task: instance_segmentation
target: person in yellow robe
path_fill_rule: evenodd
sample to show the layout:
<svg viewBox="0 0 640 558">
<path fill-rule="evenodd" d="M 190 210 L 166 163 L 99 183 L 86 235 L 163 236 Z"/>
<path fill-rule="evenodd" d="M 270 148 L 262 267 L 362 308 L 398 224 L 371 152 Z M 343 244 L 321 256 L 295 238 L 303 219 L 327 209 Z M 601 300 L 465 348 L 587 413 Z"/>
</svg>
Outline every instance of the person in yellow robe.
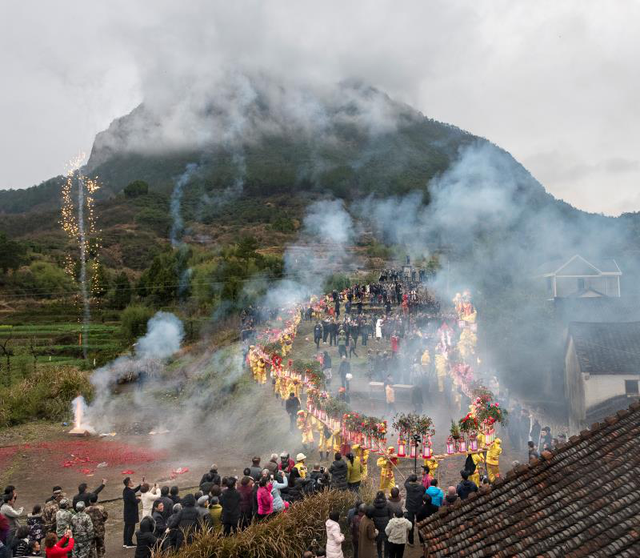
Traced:
<svg viewBox="0 0 640 558">
<path fill-rule="evenodd" d="M 447 374 L 447 361 L 446 357 L 442 354 L 437 354 L 435 357 L 435 363 L 436 373 L 438 385 L 438 390 L 440 393 L 444 392 L 444 381 Z"/>
<path fill-rule="evenodd" d="M 362 465 L 362 477 L 367 479 L 368 474 L 367 463 L 368 465 L 369 450 L 362 448 L 360 444 L 354 444 L 352 447 L 353 454 L 359 458 Z"/>
<path fill-rule="evenodd" d="M 318 444 L 318 450 L 320 454 L 320 460 L 329 460 L 329 454 L 333 449 L 333 441 L 331 431 L 320 421 L 318 421 L 319 425 L 320 434 L 320 438 Z"/>
<path fill-rule="evenodd" d="M 307 451 L 313 449 L 314 442 L 313 429 L 310 421 L 308 417 L 308 413 L 304 410 L 299 410 L 297 414 L 297 427 L 301 430 L 302 436 L 302 442 L 303 448 Z"/>
<path fill-rule="evenodd" d="M 425 349 L 421 357 L 421 364 L 424 368 L 428 368 L 431 362 L 431 358 L 430 353 L 428 348 L 425 348 Z"/>
<path fill-rule="evenodd" d="M 476 467 L 474 473 L 469 476 L 469 480 L 475 483 L 477 487 L 480 487 L 480 464 L 484 464 L 484 452 L 476 452 L 471 454 L 474 463 Z"/>
<path fill-rule="evenodd" d="M 265 359 L 261 357 L 258 361 L 257 369 L 258 368 L 257 378 L 256 378 L 259 383 L 264 384 L 266 383 L 266 364 Z"/>
<path fill-rule="evenodd" d="M 499 457 L 502 453 L 501 440 L 500 438 L 496 438 L 493 444 L 489 448 L 487 455 L 487 467 L 489 480 L 492 484 L 495 480 L 495 479 L 500 477 L 499 466 Z"/>
<path fill-rule="evenodd" d="M 379 490 L 385 492 L 385 495 L 389 493 L 391 489 L 395 487 L 394 465 L 397 465 L 397 457 L 394 452 L 394 447 L 390 446 L 385 455 L 383 455 L 377 460 L 377 464 L 380 469 L 380 481 Z"/>
</svg>

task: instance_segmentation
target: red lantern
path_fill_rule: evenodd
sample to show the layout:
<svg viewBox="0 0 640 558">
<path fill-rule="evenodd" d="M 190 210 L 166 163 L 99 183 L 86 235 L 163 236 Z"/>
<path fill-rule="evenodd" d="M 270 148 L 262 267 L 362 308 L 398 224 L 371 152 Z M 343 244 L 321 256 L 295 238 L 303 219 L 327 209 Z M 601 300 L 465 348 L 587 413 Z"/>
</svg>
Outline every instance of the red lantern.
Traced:
<svg viewBox="0 0 640 558">
<path fill-rule="evenodd" d="M 447 438 L 446 449 L 448 455 L 452 455 L 456 453 L 456 446 L 454 441 L 452 437 L 450 436 Z"/>
<path fill-rule="evenodd" d="M 397 456 L 402 458 L 406 457 L 405 443 L 403 439 L 400 438 L 402 437 L 398 437 L 398 444 L 397 442 L 398 447 Z"/>
<path fill-rule="evenodd" d="M 476 452 L 478 449 L 478 443 L 476 434 L 474 433 L 475 434 L 471 434 L 469 441 L 469 451 Z"/>
</svg>

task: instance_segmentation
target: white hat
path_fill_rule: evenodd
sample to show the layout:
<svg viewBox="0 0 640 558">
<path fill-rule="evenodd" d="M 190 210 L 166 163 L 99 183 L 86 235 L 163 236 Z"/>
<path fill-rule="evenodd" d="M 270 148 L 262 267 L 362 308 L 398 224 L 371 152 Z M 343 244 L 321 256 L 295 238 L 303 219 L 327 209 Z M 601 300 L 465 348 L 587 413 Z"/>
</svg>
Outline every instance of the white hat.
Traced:
<svg viewBox="0 0 640 558">
<path fill-rule="evenodd" d="M 308 457 L 302 453 L 298 453 L 296 457 L 296 461 L 302 461 L 306 459 Z"/>
</svg>

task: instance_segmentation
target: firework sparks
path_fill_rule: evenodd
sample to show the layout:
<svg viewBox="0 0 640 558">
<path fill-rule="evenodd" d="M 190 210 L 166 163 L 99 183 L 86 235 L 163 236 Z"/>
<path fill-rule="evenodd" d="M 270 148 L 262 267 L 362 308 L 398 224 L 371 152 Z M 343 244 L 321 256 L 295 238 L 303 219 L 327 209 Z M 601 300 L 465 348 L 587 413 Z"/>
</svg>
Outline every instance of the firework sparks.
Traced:
<svg viewBox="0 0 640 558">
<path fill-rule="evenodd" d="M 79 248 L 79 258 L 78 263 L 71 252 L 66 255 L 65 266 L 67 272 L 79 286 L 83 312 L 81 341 L 83 349 L 83 358 L 87 358 L 90 318 L 90 295 L 96 291 L 98 278 L 98 257 L 99 239 L 97 233 L 95 214 L 94 194 L 100 188 L 97 179 L 92 179 L 83 175 L 80 168 L 85 156 L 83 152 L 67 164 L 66 179 L 62 187 L 62 204 L 60 224 L 70 239 Z M 87 275 L 87 264 L 91 266 L 92 276 L 91 287 L 88 286 Z M 79 263 L 79 273 L 75 269 Z M 74 197 L 74 186 L 76 191 Z"/>
</svg>

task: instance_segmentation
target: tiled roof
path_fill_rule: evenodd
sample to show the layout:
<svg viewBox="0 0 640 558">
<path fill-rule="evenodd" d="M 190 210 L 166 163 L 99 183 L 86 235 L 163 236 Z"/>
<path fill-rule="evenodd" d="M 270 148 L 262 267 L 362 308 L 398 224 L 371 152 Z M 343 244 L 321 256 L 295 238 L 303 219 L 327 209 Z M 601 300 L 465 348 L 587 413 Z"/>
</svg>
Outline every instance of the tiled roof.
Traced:
<svg viewBox="0 0 640 558">
<path fill-rule="evenodd" d="M 586 298 L 556 298 L 553 302 L 554 312 L 557 320 L 561 323 L 567 324 L 571 322 L 628 322 L 640 320 L 640 297 L 588 297 Z"/>
<path fill-rule="evenodd" d="M 591 323 L 571 322 L 568 329 L 568 336 L 573 338 L 581 372 L 596 375 L 631 375 L 640 374 L 640 322 L 614 323 Z"/>
<path fill-rule="evenodd" d="M 445 508 L 419 525 L 425 539 L 427 557 L 483 557 L 487 556 L 528 558 L 539 557 L 575 558 L 584 557 L 609 557 L 628 558 L 640 556 L 640 403 L 634 403 L 631 407 L 582 432 L 552 452 L 544 451 L 540 459 L 528 465 L 521 465 L 494 483 L 489 493 L 482 495 L 472 494 L 469 499 Z"/>
</svg>

